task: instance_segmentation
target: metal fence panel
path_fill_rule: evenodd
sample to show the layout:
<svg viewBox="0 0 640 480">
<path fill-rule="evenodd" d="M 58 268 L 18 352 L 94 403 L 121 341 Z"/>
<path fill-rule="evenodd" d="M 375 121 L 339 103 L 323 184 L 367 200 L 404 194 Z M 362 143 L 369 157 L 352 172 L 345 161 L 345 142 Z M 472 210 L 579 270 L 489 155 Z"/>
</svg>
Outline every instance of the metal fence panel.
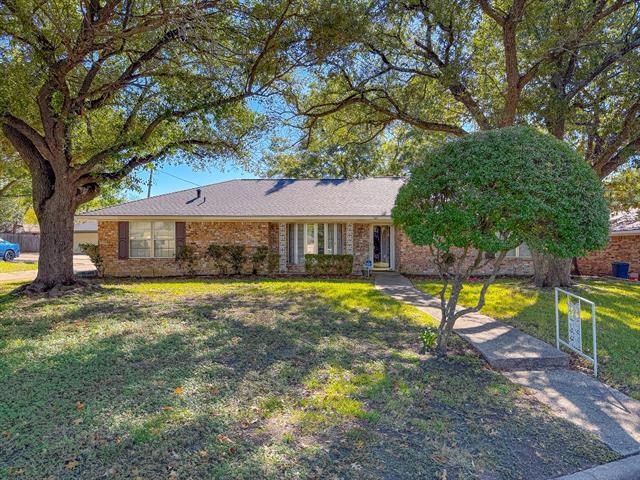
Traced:
<svg viewBox="0 0 640 480">
<path fill-rule="evenodd" d="M 561 345 L 565 346 L 587 360 L 592 361 L 594 368 L 594 376 L 597 377 L 598 369 L 597 344 L 596 321 L 596 306 L 594 302 L 557 287 L 556 286 L 555 291 L 556 336 L 556 346 L 559 350 Z M 590 307 L 591 313 L 592 337 L 592 356 L 586 354 L 583 347 L 582 324 L 582 304 L 585 303 Z M 567 340 L 561 339 L 560 326 L 560 321 L 559 298 L 560 294 L 565 295 L 567 302 Z"/>
</svg>

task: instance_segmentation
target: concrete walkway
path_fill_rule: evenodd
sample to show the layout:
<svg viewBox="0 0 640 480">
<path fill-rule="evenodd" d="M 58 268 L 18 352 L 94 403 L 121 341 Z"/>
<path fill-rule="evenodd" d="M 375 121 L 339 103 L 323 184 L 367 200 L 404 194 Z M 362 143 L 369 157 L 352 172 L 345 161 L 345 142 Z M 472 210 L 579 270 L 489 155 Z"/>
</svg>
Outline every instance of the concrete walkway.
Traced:
<svg viewBox="0 0 640 480">
<path fill-rule="evenodd" d="M 624 456 L 640 453 L 640 402 L 633 399 L 601 383 L 591 376 L 568 369 L 568 355 L 543 342 L 487 315 L 472 314 L 459 318 L 453 330 L 470 343 L 487 361 L 494 368 L 504 370 L 503 374 L 512 381 L 530 390 L 555 415 L 570 421 L 594 433 L 613 450 Z M 416 289 L 407 278 L 397 273 L 386 272 L 376 274 L 375 281 L 376 288 L 398 300 L 406 302 L 440 320 L 439 300 Z"/>
<path fill-rule="evenodd" d="M 569 356 L 544 342 L 524 333 L 517 329 L 480 313 L 472 313 L 457 320 L 454 331 L 470 343 L 485 359 L 493 368 L 504 370 L 538 369 L 553 367 L 568 367 L 569 361 Z M 393 272 L 376 273 L 375 280 L 376 288 L 398 300 L 412 304 L 439 320 L 441 315 L 440 300 L 416 289 L 405 276 Z"/>
</svg>

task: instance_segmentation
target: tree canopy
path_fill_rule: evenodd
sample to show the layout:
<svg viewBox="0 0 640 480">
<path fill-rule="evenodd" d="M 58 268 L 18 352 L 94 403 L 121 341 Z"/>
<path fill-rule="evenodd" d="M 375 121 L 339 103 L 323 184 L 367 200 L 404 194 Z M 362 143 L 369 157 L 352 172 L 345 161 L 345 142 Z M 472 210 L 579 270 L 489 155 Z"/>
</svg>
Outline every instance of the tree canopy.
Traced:
<svg viewBox="0 0 640 480">
<path fill-rule="evenodd" d="M 478 132 L 449 143 L 438 149 L 426 153 L 417 167 L 412 170 L 409 182 L 400 189 L 393 212 L 393 219 L 417 245 L 431 245 L 440 250 L 448 251 L 454 248 L 470 248 L 484 252 L 506 251 L 524 243 L 536 251 L 566 258 L 582 256 L 607 244 L 608 238 L 608 209 L 600 182 L 584 160 L 569 145 L 529 127 L 509 127 L 485 132 Z"/>
<path fill-rule="evenodd" d="M 452 292 L 448 302 L 441 291 L 443 314 L 440 332 L 450 331 L 455 320 L 464 314 L 454 310 L 463 280 L 487 267 L 492 271 L 485 281 L 480 301 L 476 308 L 465 309 L 466 313 L 481 309 L 485 291 L 498 273 L 507 251 L 525 242 L 533 251 L 565 258 L 582 256 L 607 244 L 609 229 L 608 208 L 603 196 L 602 184 L 587 163 L 566 143 L 529 127 L 507 127 L 485 132 L 478 132 L 450 142 L 439 148 L 422 154 L 418 165 L 412 171 L 409 181 L 400 189 L 392 214 L 394 223 L 403 229 L 414 244 L 428 246 L 431 250 L 439 273 L 447 285 L 452 285 Z M 446 347 L 446 332 L 443 341 Z"/>
<path fill-rule="evenodd" d="M 636 2 L 629 0 L 598 1 L 576 0 L 526 1 L 455 0 L 354 2 L 354 17 L 366 8 L 366 28 L 342 33 L 344 45 L 328 56 L 327 61 L 315 71 L 318 88 L 297 97 L 294 102 L 295 110 L 306 117 L 305 128 L 309 136 L 329 116 L 353 127 L 355 121 L 366 130 L 362 137 L 384 131 L 390 125 L 401 122 L 421 130 L 450 136 L 462 136 L 476 130 L 485 130 L 522 123 L 533 124 L 570 143 L 582 154 L 600 177 L 604 177 L 637 155 L 640 148 L 640 13 Z"/>
<path fill-rule="evenodd" d="M 36 283 L 46 288 L 56 283 L 74 281 L 71 263 L 73 215 L 78 207 L 96 197 L 102 185 L 121 181 L 139 166 L 168 157 L 195 164 L 241 158 L 251 150 L 247 146 L 264 124 L 264 118 L 248 101 L 267 100 L 283 89 L 292 70 L 308 61 L 308 27 L 298 20 L 304 5 L 288 2 L 223 2 L 171 0 L 159 3 L 134 0 L 78 1 L 7 0 L 0 4 L 0 121 L 1 130 L 28 169 L 32 180 L 33 205 L 42 230 L 41 249 L 42 258 Z"/>
<path fill-rule="evenodd" d="M 618 212 L 633 209 L 640 209 L 640 168 L 636 167 L 632 167 L 623 170 L 609 177 L 605 182 L 605 195 L 610 205 L 611 210 Z"/>
</svg>

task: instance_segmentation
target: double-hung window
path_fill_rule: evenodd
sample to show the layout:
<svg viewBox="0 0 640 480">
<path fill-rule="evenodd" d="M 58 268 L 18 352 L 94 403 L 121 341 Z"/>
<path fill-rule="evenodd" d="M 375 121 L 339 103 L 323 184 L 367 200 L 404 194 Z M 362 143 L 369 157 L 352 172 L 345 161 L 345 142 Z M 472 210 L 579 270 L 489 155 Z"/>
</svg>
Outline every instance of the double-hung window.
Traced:
<svg viewBox="0 0 640 480">
<path fill-rule="evenodd" d="M 527 245 L 524 243 L 514 249 L 508 251 L 506 255 L 506 257 L 519 258 L 531 258 L 531 252 L 527 246 Z"/>
<path fill-rule="evenodd" d="M 129 222 L 129 254 L 130 258 L 173 258 L 175 255 L 175 222 L 164 221 Z"/>
<path fill-rule="evenodd" d="M 343 250 L 342 239 L 343 235 L 342 228 L 342 224 L 326 223 L 320 223 L 316 224 L 288 224 L 288 251 L 289 263 L 294 264 L 300 264 L 304 263 L 304 254 L 342 254 Z"/>
</svg>

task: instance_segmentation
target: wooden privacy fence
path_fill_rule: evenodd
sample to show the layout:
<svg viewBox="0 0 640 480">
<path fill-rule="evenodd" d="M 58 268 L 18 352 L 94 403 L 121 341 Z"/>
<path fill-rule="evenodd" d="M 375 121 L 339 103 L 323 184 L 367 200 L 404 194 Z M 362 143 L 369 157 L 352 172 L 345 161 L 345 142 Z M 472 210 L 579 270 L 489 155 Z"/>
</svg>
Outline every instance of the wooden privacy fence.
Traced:
<svg viewBox="0 0 640 480">
<path fill-rule="evenodd" d="M 4 233 L 0 233 L 0 237 L 10 242 L 19 244 L 22 252 L 39 252 L 40 242 L 40 234 L 20 234 Z"/>
</svg>

